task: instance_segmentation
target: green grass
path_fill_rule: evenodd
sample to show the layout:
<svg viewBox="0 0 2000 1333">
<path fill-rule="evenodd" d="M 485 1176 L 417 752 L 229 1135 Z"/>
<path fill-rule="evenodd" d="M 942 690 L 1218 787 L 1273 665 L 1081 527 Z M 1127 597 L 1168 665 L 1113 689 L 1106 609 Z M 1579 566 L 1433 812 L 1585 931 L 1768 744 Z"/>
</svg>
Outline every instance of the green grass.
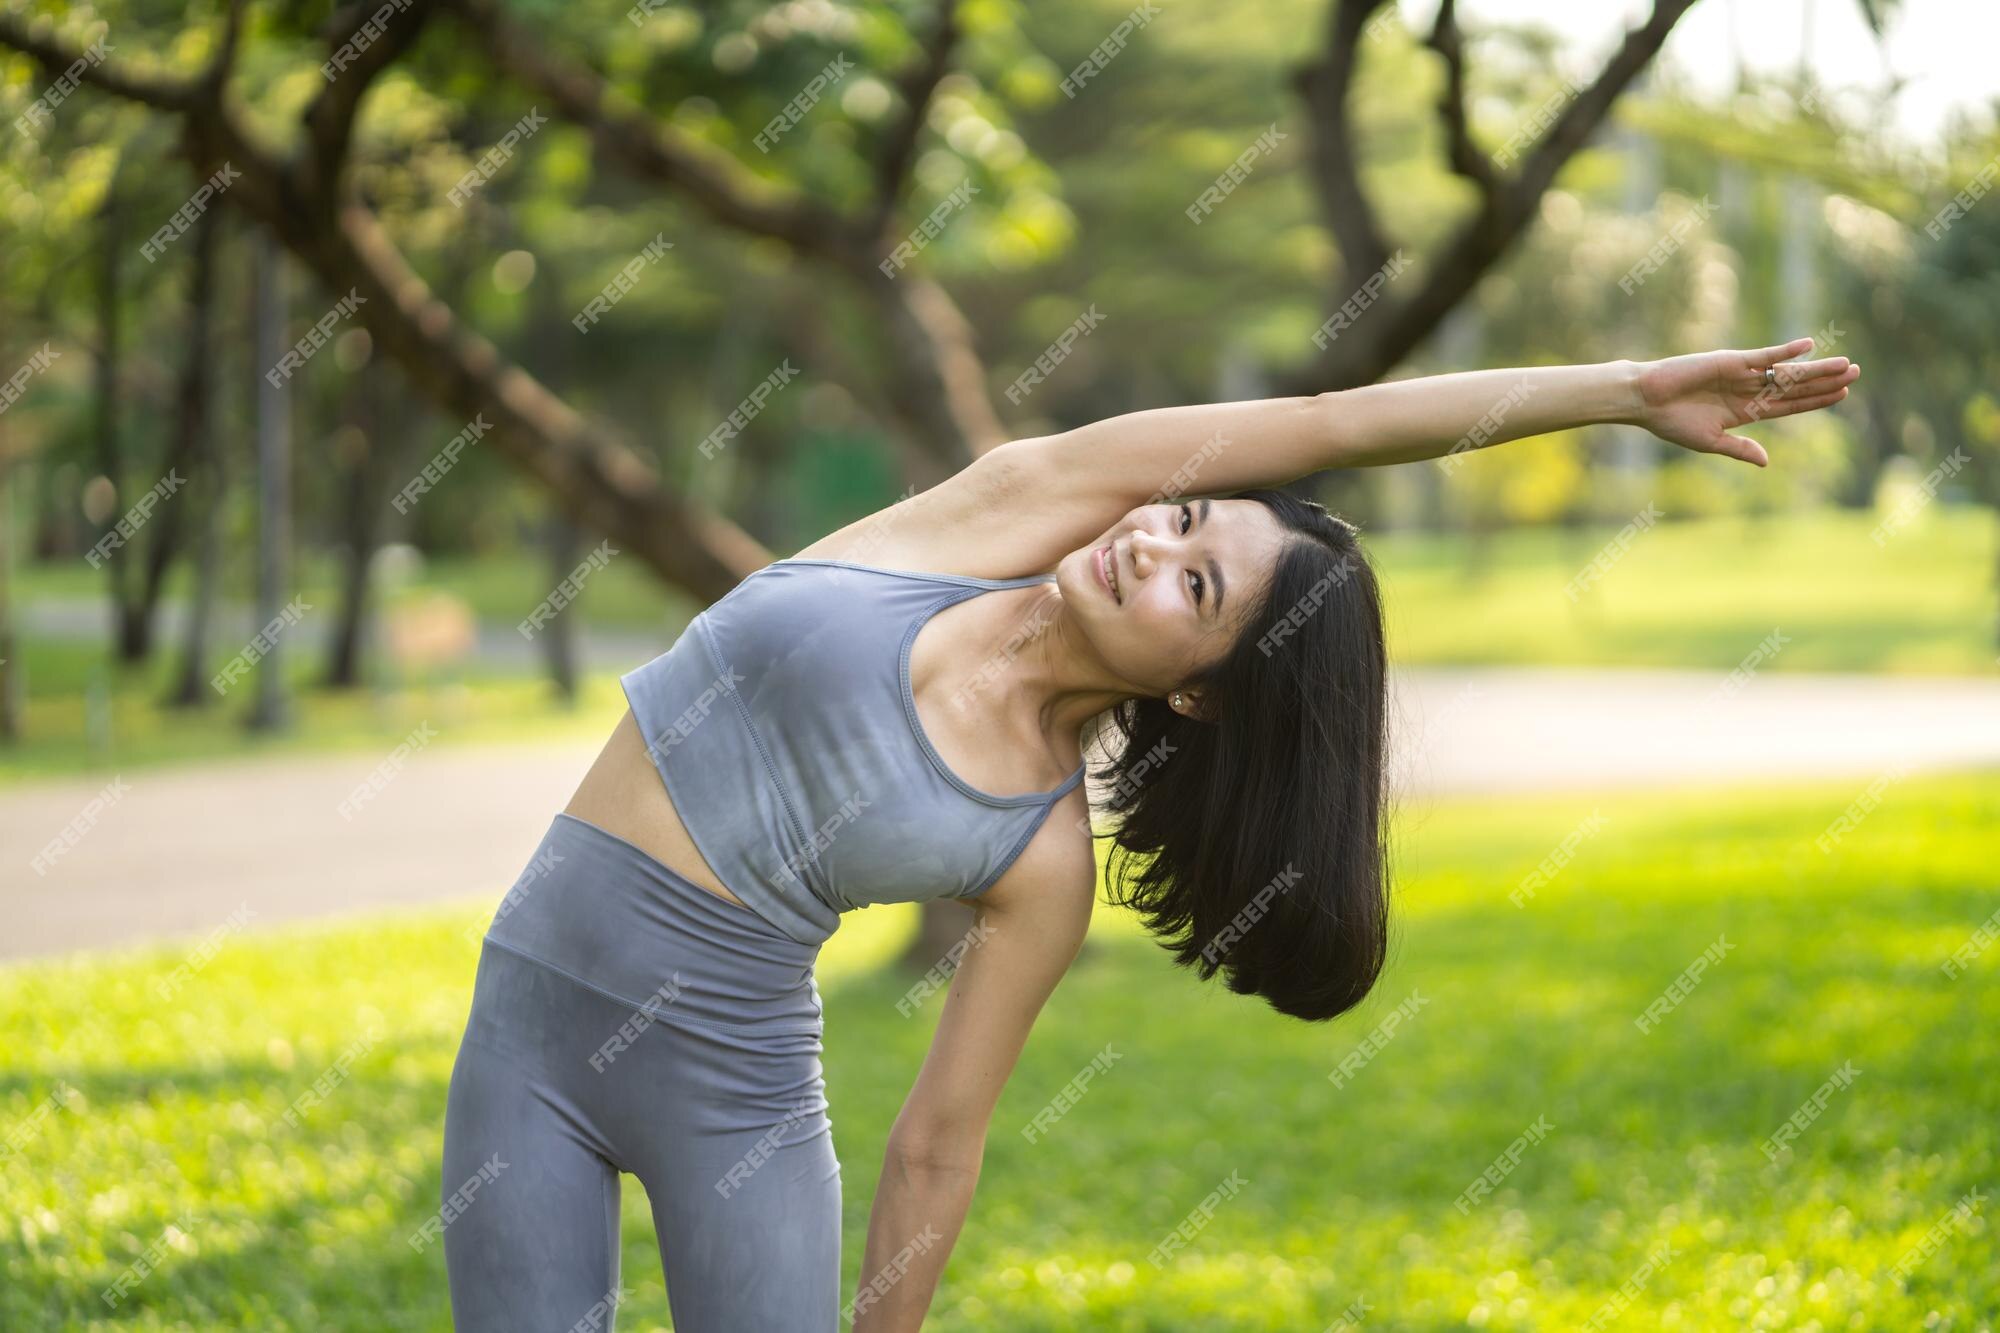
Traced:
<svg viewBox="0 0 2000 1333">
<path fill-rule="evenodd" d="M 574 707 L 561 701 L 543 675 L 467 662 L 436 671 L 434 679 L 351 691 L 319 689 L 320 654 L 294 651 L 285 657 L 294 724 L 277 734 L 251 734 L 242 725 L 255 692 L 254 676 L 247 676 L 225 697 L 207 697 L 201 710 L 166 709 L 158 704 L 177 677 L 180 644 L 163 642 L 154 659 L 135 668 L 116 669 L 102 644 L 24 636 L 19 649 L 27 685 L 24 736 L 0 751 L 0 782 L 122 770 L 250 753 L 381 748 L 396 743 L 422 720 L 449 725 L 447 744 L 593 738 L 607 734 L 625 708 L 615 669 L 584 674 Z M 483 561 L 433 561 L 422 578 L 399 589 L 395 598 L 448 590 L 488 623 L 515 624 L 547 593 L 548 579 L 540 561 L 510 554 Z M 584 583 L 577 614 L 600 617 L 600 623 L 655 631 L 662 649 L 689 617 L 688 605 L 628 562 L 615 561 Z M 102 572 L 36 565 L 23 574 L 20 599 L 102 599 Z M 305 601 L 324 613 L 334 605 L 331 564 L 308 561 L 300 585 Z M 218 669 L 230 649 L 218 648 L 210 669 Z"/>
<path fill-rule="evenodd" d="M 1483 550 L 1429 536 L 1383 535 L 1368 542 L 1383 580 L 1392 654 L 1400 661 L 1432 665 L 1583 665 L 1687 667 L 1729 672 L 1776 628 L 1791 640 L 1759 670 L 1996 674 L 2000 669 L 1994 577 L 2000 530 L 1989 511 L 1934 506 L 1879 547 L 1869 536 L 1877 520 L 1867 513 L 1835 512 L 1664 523 L 1642 532 L 1574 602 L 1565 591 L 1618 530 L 1517 529 L 1499 533 Z"/>
<path fill-rule="evenodd" d="M 557 582 L 545 554 L 531 549 L 509 549 L 475 556 L 453 555 L 425 559 L 421 572 L 398 580 L 396 596 L 440 589 L 462 598 L 478 619 L 510 626 L 531 613 Z M 615 558 L 589 575 L 573 603 L 582 615 L 599 624 L 640 629 L 680 626 L 693 614 L 693 603 L 682 593 L 665 587 L 636 560 Z M 17 570 L 17 597 L 23 604 L 42 598 L 101 600 L 106 597 L 106 573 L 80 560 L 26 564 Z M 335 561 L 321 553 L 306 553 L 294 571 L 294 592 L 317 610 L 335 607 L 341 571 Z M 254 562 L 244 560 L 226 569 L 222 582 L 223 598 L 248 604 L 253 597 Z M 189 566 L 183 561 L 171 569 L 163 591 L 167 601 L 184 597 L 189 589 Z"/>
<path fill-rule="evenodd" d="M 1939 967 L 2000 904 L 2000 774 L 1892 782 L 1874 811 L 1828 855 L 1814 841 L 1869 784 L 1858 780 L 1783 790 L 1444 804 L 1399 824 L 1401 918 L 1392 968 L 1365 1009 L 1330 1025 L 1304 1026 L 1179 972 L 1117 912 L 1101 911 L 1094 946 L 1053 998 L 999 1107 L 976 1204 L 927 1326 L 940 1330 L 1321 1330 L 1360 1297 L 1371 1329 L 1575 1329 L 1663 1244 L 1674 1251 L 1610 1328 L 1989 1329 L 2000 1295 L 1989 1219 L 1954 1234 L 1903 1282 L 1889 1271 L 1965 1193 L 1999 1184 L 2000 1084 L 1992 1076 L 1992 1034 L 2000 1025 L 2000 945 L 1953 981 Z M 436 1205 L 445 1085 L 470 996 L 480 904 L 382 921 L 231 935 L 170 1004 L 150 990 L 186 956 L 185 947 L 21 965 L 0 972 L 0 1128 L 23 1127 L 60 1078 L 81 1100 L 33 1124 L 0 1178 L 0 1328 L 446 1329 L 442 1256 L 404 1243 Z M 907 978 L 878 968 L 911 922 L 906 910 L 852 916 L 822 958 L 828 1077 L 845 1177 L 847 1290 L 852 1292 L 883 1138 L 916 1069 L 937 1007 L 898 1017 Z M 643 1192 L 627 1182 L 622 1330 L 665 1327 L 667 1306 Z M 1846 1060 L 1861 1072 L 1775 1165 L 1758 1148 Z M 193 1223 L 113 1318 L 97 1295 L 184 1210 Z M 1119 1058 L 1039 1143 L 1018 1129 L 1109 1042 Z M 1489 1198 L 1462 1214 L 1453 1201 L 1539 1115 L 1554 1127 Z M 1163 1270 L 1147 1253 L 1234 1171 L 1247 1183 Z M 1508 893 L 1595 809 L 1606 820 L 1557 877 L 1518 909 Z M 1633 1021 L 1718 936 L 1732 948 L 1649 1035 Z M 1343 1088 L 1326 1075 L 1413 991 L 1427 1002 Z M 383 1035 L 299 1127 L 282 1112 L 374 1025 Z"/>
<path fill-rule="evenodd" d="M 574 706 L 563 702 L 544 679 L 469 670 L 456 678 L 398 688 L 329 692 L 312 687 L 317 662 L 292 660 L 288 674 L 292 682 L 293 724 L 279 733 L 252 733 L 244 726 L 256 687 L 249 677 L 199 710 L 165 709 L 158 704 L 174 674 L 174 662 L 163 659 L 132 672 L 114 672 L 105 664 L 103 650 L 85 644 L 30 641 L 22 654 L 30 684 L 23 737 L 0 751 L 0 787 L 13 782 L 247 755 L 310 751 L 377 750 L 396 744 L 422 721 L 437 726 L 444 744 L 602 738 L 615 724 L 626 706 L 615 672 L 584 677 Z"/>
</svg>

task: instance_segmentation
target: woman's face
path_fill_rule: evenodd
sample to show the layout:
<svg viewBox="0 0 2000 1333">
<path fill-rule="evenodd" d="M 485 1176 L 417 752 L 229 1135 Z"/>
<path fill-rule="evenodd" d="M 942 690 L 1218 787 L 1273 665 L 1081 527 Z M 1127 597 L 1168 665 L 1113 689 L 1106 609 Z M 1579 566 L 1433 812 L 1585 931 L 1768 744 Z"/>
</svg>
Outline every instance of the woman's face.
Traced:
<svg viewBox="0 0 2000 1333">
<path fill-rule="evenodd" d="M 1286 537 L 1280 521 L 1264 506 L 1252 500 L 1194 500 L 1137 507 L 1091 544 L 1064 557 L 1055 570 L 1066 613 L 1104 662 L 1134 689 L 1153 697 L 1162 697 L 1226 655 L 1262 598 Z"/>
</svg>

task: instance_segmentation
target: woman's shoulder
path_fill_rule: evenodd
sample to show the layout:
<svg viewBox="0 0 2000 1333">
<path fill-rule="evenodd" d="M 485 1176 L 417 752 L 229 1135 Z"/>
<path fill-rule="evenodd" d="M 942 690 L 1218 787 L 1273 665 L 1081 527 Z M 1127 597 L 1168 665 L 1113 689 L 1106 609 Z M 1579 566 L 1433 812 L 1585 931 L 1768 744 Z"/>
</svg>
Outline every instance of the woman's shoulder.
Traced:
<svg viewBox="0 0 2000 1333">
<path fill-rule="evenodd" d="M 918 497 L 911 497 L 827 535 L 787 557 L 790 561 L 842 564 L 924 575 L 995 580 L 1031 577 L 1047 573 L 1046 569 L 1014 569 L 1018 559 L 1008 551 L 990 549 L 973 533 L 964 534 L 956 541 L 942 539 L 940 519 L 920 517 L 903 508 Z"/>
<path fill-rule="evenodd" d="M 1044 575 L 1072 550 L 1108 526 L 1098 514 L 1078 514 L 1049 476 L 1047 467 L 1024 442 L 999 446 L 927 490 L 912 488 L 892 504 L 828 534 L 796 553 L 792 558 L 833 560 L 915 572 L 1000 580 Z"/>
<path fill-rule="evenodd" d="M 1081 782 L 1051 803 L 1048 814 L 1022 851 L 980 898 L 982 902 L 1009 912 L 1026 909 L 1040 912 L 1079 913 L 1086 922 L 1097 893 L 1098 875 L 1096 848 L 1084 786 Z"/>
</svg>

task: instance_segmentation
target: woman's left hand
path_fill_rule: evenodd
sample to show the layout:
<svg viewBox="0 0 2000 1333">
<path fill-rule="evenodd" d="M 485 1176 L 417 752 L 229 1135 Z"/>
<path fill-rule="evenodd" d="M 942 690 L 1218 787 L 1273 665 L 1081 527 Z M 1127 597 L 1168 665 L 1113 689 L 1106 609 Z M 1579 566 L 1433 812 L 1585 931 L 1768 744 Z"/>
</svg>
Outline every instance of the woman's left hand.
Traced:
<svg viewBox="0 0 2000 1333">
<path fill-rule="evenodd" d="M 1769 464 L 1763 446 L 1730 430 L 1747 424 L 1830 406 L 1844 399 L 1861 368 L 1842 355 L 1802 363 L 1786 360 L 1812 350 L 1812 339 L 1800 338 L 1788 343 L 1750 351 L 1727 350 L 1685 355 L 1643 363 L 1637 381 L 1642 407 L 1636 422 L 1661 438 L 1692 451 L 1724 455 L 1760 466 Z M 1765 380 L 1765 369 L 1775 370 L 1775 382 Z"/>
</svg>

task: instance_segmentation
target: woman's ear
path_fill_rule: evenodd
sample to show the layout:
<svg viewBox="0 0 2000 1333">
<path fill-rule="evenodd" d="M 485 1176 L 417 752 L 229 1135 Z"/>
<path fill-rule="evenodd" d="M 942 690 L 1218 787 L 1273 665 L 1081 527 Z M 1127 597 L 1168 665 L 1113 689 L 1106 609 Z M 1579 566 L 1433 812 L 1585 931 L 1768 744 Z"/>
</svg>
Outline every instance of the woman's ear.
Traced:
<svg viewBox="0 0 2000 1333">
<path fill-rule="evenodd" d="M 1206 721 L 1215 721 L 1215 712 L 1203 691 L 1197 688 L 1185 688 L 1169 692 L 1168 705 L 1178 713 L 1195 720 Z"/>
</svg>

